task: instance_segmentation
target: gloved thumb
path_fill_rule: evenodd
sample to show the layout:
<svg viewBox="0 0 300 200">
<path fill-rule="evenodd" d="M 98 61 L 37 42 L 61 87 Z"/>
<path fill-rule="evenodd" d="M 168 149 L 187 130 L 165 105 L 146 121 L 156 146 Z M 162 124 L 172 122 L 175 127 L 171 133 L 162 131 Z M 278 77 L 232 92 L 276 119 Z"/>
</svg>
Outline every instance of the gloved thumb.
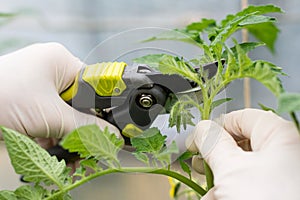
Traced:
<svg viewBox="0 0 300 200">
<path fill-rule="evenodd" d="M 231 157 L 232 159 L 232 154 L 242 152 L 235 141 L 232 137 L 223 127 L 219 126 L 216 122 L 208 120 L 203 120 L 198 123 L 195 128 L 193 134 L 190 135 L 186 141 L 186 145 L 189 150 L 195 152 L 200 152 L 202 156 L 207 162 L 213 171 L 217 169 L 217 166 L 223 166 L 230 161 Z"/>
</svg>

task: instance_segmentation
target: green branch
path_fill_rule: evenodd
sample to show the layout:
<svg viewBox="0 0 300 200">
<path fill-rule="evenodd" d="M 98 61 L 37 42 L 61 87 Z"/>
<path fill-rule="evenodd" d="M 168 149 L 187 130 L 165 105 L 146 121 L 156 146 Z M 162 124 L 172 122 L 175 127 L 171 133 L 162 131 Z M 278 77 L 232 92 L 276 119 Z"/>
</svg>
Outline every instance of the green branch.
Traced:
<svg viewBox="0 0 300 200">
<path fill-rule="evenodd" d="M 183 183 L 192 189 L 200 195 L 202 196 L 206 194 L 206 192 L 203 188 L 193 181 L 186 177 L 176 172 L 165 169 L 152 169 L 147 167 L 135 168 L 133 167 L 131 168 L 110 169 L 109 169 L 92 174 L 77 181 L 73 184 L 64 188 L 61 190 L 46 198 L 44 199 L 47 200 L 51 200 L 56 198 L 61 195 L 66 193 L 71 190 L 77 187 L 98 177 L 110 174 L 117 173 L 143 173 L 154 174 L 165 175 L 173 178 Z"/>
</svg>

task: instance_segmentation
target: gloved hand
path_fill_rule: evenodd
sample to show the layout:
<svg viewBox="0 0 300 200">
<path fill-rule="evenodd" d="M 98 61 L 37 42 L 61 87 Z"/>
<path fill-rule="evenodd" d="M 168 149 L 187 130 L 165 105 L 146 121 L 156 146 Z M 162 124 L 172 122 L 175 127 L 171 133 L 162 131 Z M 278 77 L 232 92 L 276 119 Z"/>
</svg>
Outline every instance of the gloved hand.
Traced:
<svg viewBox="0 0 300 200">
<path fill-rule="evenodd" d="M 44 44 L 35 44 L 9 54 L 0 57 L 0 72 L 1 76 L 0 81 L 0 125 L 13 129 L 32 137 L 49 138 L 60 138 L 77 127 L 89 124 L 96 124 L 103 128 L 108 126 L 111 131 L 117 134 L 119 133 L 117 129 L 105 121 L 90 115 L 78 112 L 68 105 L 58 95 L 70 86 L 74 80 L 76 75 L 83 65 L 81 61 L 70 53 L 66 48 L 59 44 L 55 43 L 46 43 Z M 2 138 L 0 132 L 0 140 Z"/>
<path fill-rule="evenodd" d="M 246 109 L 227 114 L 223 116 L 223 123 L 221 126 L 215 122 L 207 120 L 199 122 L 196 127 L 193 136 L 187 140 L 187 147 L 193 151 L 200 151 L 203 157 L 212 169 L 214 176 L 214 187 L 202 198 L 205 200 L 279 200 L 285 199 L 296 200 L 300 199 L 300 193 L 298 189 L 300 182 L 300 139 L 299 134 L 294 124 L 281 118 L 273 113 L 254 109 Z M 236 142 L 246 138 L 250 140 L 252 151 L 245 151 L 237 145 Z"/>
</svg>

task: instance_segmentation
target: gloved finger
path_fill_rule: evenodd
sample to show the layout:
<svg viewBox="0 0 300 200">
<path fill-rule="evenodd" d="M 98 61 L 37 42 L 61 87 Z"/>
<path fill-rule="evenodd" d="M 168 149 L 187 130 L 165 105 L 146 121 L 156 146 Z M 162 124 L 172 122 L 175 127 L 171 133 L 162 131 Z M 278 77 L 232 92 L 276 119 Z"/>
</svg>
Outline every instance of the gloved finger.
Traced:
<svg viewBox="0 0 300 200">
<path fill-rule="evenodd" d="M 53 42 L 49 43 L 40 43 L 31 45 L 23 49 L 17 56 L 20 58 L 24 58 L 27 62 L 31 64 L 30 68 L 31 67 L 35 69 L 37 73 L 46 74 L 45 80 L 54 85 L 58 93 L 61 93 L 71 85 L 80 69 L 82 68 L 84 64 L 78 58 L 73 55 L 61 44 Z M 31 55 L 35 55 L 34 57 Z"/>
<path fill-rule="evenodd" d="M 223 120 L 224 124 L 223 125 L 226 130 L 234 137 L 245 138 L 250 140 L 253 151 L 258 151 L 263 147 L 265 148 L 273 143 L 278 144 L 278 142 L 283 143 L 299 139 L 296 128 L 292 123 L 285 120 L 270 111 L 265 111 L 254 109 L 245 109 L 243 110 L 235 111 L 225 115 Z"/>
<path fill-rule="evenodd" d="M 45 46 L 46 51 L 50 52 L 47 59 L 51 59 L 53 61 L 51 62 L 50 62 L 49 66 L 52 71 L 52 75 L 53 75 L 51 80 L 54 81 L 55 87 L 57 91 L 59 94 L 66 90 L 74 81 L 75 78 L 79 71 L 85 64 L 79 59 L 72 54 L 62 45 L 58 43 L 48 43 L 44 44 L 41 44 Z"/>
<path fill-rule="evenodd" d="M 202 162 L 204 161 L 203 157 L 199 155 L 196 155 L 192 157 L 192 167 L 196 172 L 200 174 L 205 175 L 204 163 Z M 251 147 L 249 141 L 250 140 L 245 139 L 237 142 L 238 146 L 242 148 L 245 151 L 251 151 Z"/>
<path fill-rule="evenodd" d="M 54 146 L 58 144 L 59 140 L 55 138 L 35 138 L 35 140 L 42 148 L 47 149 Z"/>
<path fill-rule="evenodd" d="M 204 160 L 201 156 L 197 155 L 195 156 L 193 156 L 192 159 L 192 168 L 198 173 L 204 175 L 205 173 L 204 165 L 203 160 Z"/>
<path fill-rule="evenodd" d="M 215 188 L 214 187 L 210 189 L 201 199 L 202 200 L 216 200 L 214 193 L 215 193 Z"/>
<path fill-rule="evenodd" d="M 78 111 L 74 109 L 68 105 L 64 103 L 60 104 L 61 108 L 62 115 L 65 116 L 64 119 L 64 131 L 63 135 L 65 135 L 75 129 L 85 125 L 95 124 L 99 126 L 102 130 L 107 127 L 111 133 L 117 135 L 118 137 L 122 137 L 119 131 L 116 127 L 104 120 L 100 118 L 90 114 L 86 114 Z"/>
<path fill-rule="evenodd" d="M 11 83 L 19 83 L 21 78 L 14 73 L 22 74 L 24 83 L 19 86 L 24 89 L 28 89 L 28 86 L 31 86 L 30 89 L 37 87 L 43 87 L 44 90 L 54 86 L 56 88 L 56 92 L 61 93 L 71 85 L 80 69 L 85 65 L 76 57 L 69 52 L 64 46 L 58 43 L 50 43 L 40 43 L 31 45 L 19 50 L 9 54 L 2 56 L 1 63 L 4 67 L 5 65 L 10 66 L 1 70 L 6 72 L 7 80 Z"/>
<path fill-rule="evenodd" d="M 120 133 L 118 129 L 106 121 L 102 119 L 92 115 L 82 113 L 74 109 L 63 101 L 58 95 L 55 96 L 39 97 L 31 99 L 35 102 L 35 106 L 32 109 L 20 114 L 23 117 L 19 120 L 23 126 L 17 124 L 13 124 L 12 127 L 19 127 L 18 131 L 25 133 L 31 137 L 48 138 L 61 138 L 73 130 L 82 126 L 86 125 L 95 124 L 99 126 L 102 130 L 107 126 L 112 134 L 113 133 L 120 137 Z M 14 122 L 18 122 L 18 120 L 14 120 Z M 51 100 L 51 102 L 48 101 Z"/>
<path fill-rule="evenodd" d="M 75 78 L 79 71 L 84 65 L 80 60 L 73 55 L 62 45 L 58 43 L 48 43 L 44 44 L 40 44 L 45 46 L 46 51 L 51 51 L 50 58 L 52 60 L 50 69 L 55 69 L 55 77 L 52 77 L 55 82 L 55 86 L 59 94 L 67 89 L 73 82 Z M 119 130 L 107 122 L 95 116 L 90 115 L 78 112 L 63 102 L 59 104 L 59 109 L 65 121 L 61 123 L 62 127 L 58 135 L 52 135 L 60 138 L 60 136 L 66 134 L 72 130 L 81 126 L 92 124 L 96 124 L 102 129 L 108 127 L 110 131 L 118 136 L 120 136 Z"/>
<path fill-rule="evenodd" d="M 215 122 L 207 120 L 199 122 L 196 126 L 192 135 L 188 138 L 187 147 L 189 149 L 196 150 L 192 148 L 196 147 L 203 157 L 208 163 L 214 172 L 218 166 L 226 167 L 227 163 L 232 159 L 232 155 L 239 153 L 242 151 L 238 146 L 232 137 L 220 126 Z"/>
</svg>

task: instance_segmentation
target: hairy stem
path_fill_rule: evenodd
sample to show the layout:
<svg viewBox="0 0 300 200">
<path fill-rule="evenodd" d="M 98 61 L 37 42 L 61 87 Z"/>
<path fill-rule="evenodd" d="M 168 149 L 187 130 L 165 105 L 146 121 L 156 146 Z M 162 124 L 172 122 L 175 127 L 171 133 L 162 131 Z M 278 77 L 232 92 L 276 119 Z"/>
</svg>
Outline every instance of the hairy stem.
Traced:
<svg viewBox="0 0 300 200">
<path fill-rule="evenodd" d="M 214 186 L 213 179 L 213 175 L 212 171 L 209 166 L 205 160 L 203 160 L 205 174 L 206 178 L 207 186 L 207 192 L 210 189 Z M 204 112 L 202 114 L 202 120 L 208 120 L 210 118 L 210 114 L 211 102 L 212 102 L 211 100 L 209 105 L 209 103 L 204 106 Z M 205 102 L 204 103 L 205 105 Z"/>
<path fill-rule="evenodd" d="M 205 100 L 203 100 L 203 107 L 204 107 L 201 118 L 202 120 L 206 120 L 210 119 L 211 110 L 212 102 L 213 102 L 212 99 L 214 99 L 216 93 L 218 92 L 213 91 L 211 97 Z M 205 160 L 203 160 L 205 174 L 206 178 L 207 186 L 207 191 L 213 187 L 214 186 L 213 175 L 212 171 L 209 166 Z"/>
<path fill-rule="evenodd" d="M 169 169 L 152 169 L 147 167 L 135 168 L 134 167 L 130 168 L 110 169 L 109 169 L 92 174 L 77 181 L 71 185 L 66 187 L 55 193 L 51 196 L 48 197 L 44 200 L 51 200 L 83 184 L 95 178 L 106 175 L 116 173 L 145 173 L 154 174 L 165 175 L 174 178 L 188 186 L 202 196 L 206 194 L 206 191 L 200 186 L 195 182 L 184 176 L 176 172 L 168 170 Z"/>
</svg>

